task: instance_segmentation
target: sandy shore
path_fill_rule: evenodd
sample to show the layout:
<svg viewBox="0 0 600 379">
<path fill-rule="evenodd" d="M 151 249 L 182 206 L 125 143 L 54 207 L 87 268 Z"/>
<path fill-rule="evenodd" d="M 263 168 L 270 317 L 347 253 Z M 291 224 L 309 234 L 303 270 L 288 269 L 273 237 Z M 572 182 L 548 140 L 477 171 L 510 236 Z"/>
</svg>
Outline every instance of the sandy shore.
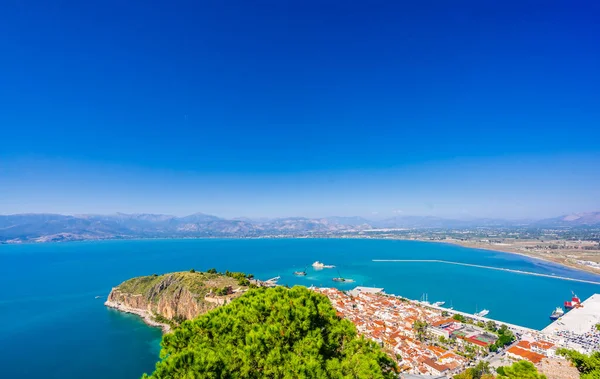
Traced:
<svg viewBox="0 0 600 379">
<path fill-rule="evenodd" d="M 171 329 L 170 325 L 166 324 L 160 323 L 154 320 L 154 316 L 148 311 L 129 307 L 122 304 L 111 301 L 107 301 L 103 304 L 106 306 L 118 310 L 122 312 L 134 314 L 140 316 L 147 325 L 155 327 L 160 327 L 164 334 L 169 333 Z"/>
<path fill-rule="evenodd" d="M 588 266 L 569 262 L 563 257 L 550 257 L 546 255 L 537 254 L 523 251 L 509 245 L 489 245 L 473 242 L 454 240 L 440 240 L 416 239 L 415 240 L 423 242 L 443 243 L 456 245 L 468 248 L 494 251 L 513 254 L 557 264 L 562 266 L 593 274 L 600 275 L 600 271 Z"/>
</svg>

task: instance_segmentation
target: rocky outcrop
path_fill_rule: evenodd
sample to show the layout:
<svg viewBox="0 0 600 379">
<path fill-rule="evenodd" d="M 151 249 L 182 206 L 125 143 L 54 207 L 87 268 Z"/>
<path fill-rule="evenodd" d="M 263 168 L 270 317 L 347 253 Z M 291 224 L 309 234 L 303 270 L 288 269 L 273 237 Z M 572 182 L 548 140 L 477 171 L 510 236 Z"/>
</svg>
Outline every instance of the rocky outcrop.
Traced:
<svg viewBox="0 0 600 379">
<path fill-rule="evenodd" d="M 167 332 L 181 321 L 192 319 L 230 301 L 244 292 L 246 287 L 237 285 L 237 280 L 223 275 L 194 272 L 180 272 L 168 274 L 140 277 L 129 280 L 112 289 L 104 305 L 124 312 L 136 314 L 142 317 L 149 325 L 162 327 L 163 331 Z M 226 287 L 234 287 L 238 288 L 234 292 L 224 296 L 216 296 L 213 291 Z"/>
<path fill-rule="evenodd" d="M 145 323 L 151 326 L 160 327 L 164 333 L 169 333 L 171 330 L 171 326 L 170 324 L 158 322 L 154 313 L 145 309 L 131 307 L 121 302 L 108 300 L 104 303 L 108 307 L 113 308 L 126 313 L 130 313 L 135 314 L 139 316 L 143 319 Z"/>
</svg>

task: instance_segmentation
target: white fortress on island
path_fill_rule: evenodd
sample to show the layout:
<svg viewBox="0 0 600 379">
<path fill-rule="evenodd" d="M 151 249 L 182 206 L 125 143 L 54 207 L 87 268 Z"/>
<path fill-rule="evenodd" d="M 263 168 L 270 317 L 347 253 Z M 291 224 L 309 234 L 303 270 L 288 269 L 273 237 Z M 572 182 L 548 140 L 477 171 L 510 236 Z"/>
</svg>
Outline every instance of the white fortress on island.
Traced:
<svg viewBox="0 0 600 379">
<path fill-rule="evenodd" d="M 329 268 L 333 268 L 336 266 L 332 265 L 326 265 L 321 262 L 317 261 L 316 261 L 312 264 L 313 268 L 318 269 Z"/>
</svg>

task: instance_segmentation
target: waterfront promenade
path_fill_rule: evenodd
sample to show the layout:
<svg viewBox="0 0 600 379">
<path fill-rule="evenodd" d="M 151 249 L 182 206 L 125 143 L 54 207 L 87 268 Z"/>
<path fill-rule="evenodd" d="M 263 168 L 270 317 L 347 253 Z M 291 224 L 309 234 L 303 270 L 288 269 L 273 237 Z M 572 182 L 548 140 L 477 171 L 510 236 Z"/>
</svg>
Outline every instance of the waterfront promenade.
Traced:
<svg viewBox="0 0 600 379">
<path fill-rule="evenodd" d="M 488 266 L 473 264 L 441 260 L 435 260 L 391 259 L 373 259 L 372 262 L 383 262 L 406 263 L 439 263 L 456 265 L 501 271 L 534 276 L 551 278 L 561 280 L 571 281 L 591 284 L 600 285 L 600 282 L 596 281 L 580 279 L 546 274 L 537 273 L 533 272 Z"/>
<path fill-rule="evenodd" d="M 522 326 L 509 323 L 502 321 L 484 317 L 474 315 L 470 313 L 459 311 L 453 309 L 436 306 L 432 304 L 426 304 L 417 300 L 405 299 L 412 303 L 419 306 L 447 312 L 451 315 L 457 314 L 473 319 L 480 321 L 486 322 L 491 321 L 499 325 L 505 325 L 514 332 L 521 334 L 532 333 L 538 333 L 541 331 Z M 393 295 L 388 296 L 395 296 L 402 298 L 401 296 Z"/>
</svg>

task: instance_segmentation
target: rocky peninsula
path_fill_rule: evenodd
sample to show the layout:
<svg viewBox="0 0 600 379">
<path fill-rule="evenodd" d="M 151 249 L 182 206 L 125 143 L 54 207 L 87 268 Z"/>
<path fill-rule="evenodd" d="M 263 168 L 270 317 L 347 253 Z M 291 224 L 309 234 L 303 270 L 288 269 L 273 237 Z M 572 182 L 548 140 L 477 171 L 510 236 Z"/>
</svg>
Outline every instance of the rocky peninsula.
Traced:
<svg viewBox="0 0 600 379">
<path fill-rule="evenodd" d="M 229 303 L 233 299 L 240 296 L 251 286 L 256 284 L 251 275 L 233 272 L 218 273 L 213 269 L 206 272 L 188 271 L 138 277 L 130 279 L 113 288 L 110 293 L 104 305 L 121 311 L 138 315 L 149 325 L 159 327 L 166 333 L 184 321 L 192 319 L 221 305 Z"/>
</svg>

